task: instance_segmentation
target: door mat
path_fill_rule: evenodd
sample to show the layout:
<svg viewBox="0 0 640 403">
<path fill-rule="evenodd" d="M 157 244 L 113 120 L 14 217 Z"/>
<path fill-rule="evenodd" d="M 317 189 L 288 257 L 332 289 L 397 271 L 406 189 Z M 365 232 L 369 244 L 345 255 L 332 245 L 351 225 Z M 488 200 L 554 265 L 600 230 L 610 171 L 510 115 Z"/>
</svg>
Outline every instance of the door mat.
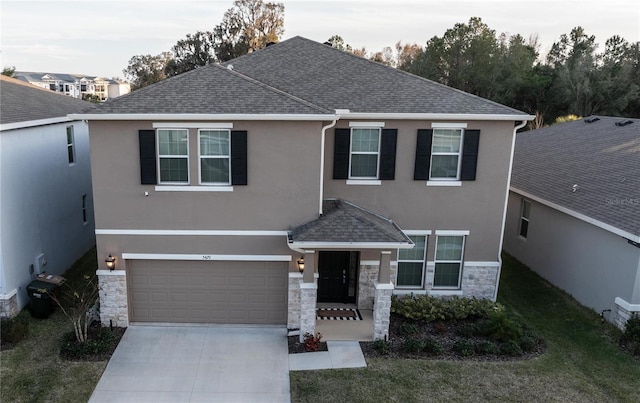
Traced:
<svg viewBox="0 0 640 403">
<path fill-rule="evenodd" d="M 317 320 L 362 320 L 362 317 L 360 313 L 357 309 L 345 308 L 328 308 L 324 309 L 317 309 Z"/>
</svg>

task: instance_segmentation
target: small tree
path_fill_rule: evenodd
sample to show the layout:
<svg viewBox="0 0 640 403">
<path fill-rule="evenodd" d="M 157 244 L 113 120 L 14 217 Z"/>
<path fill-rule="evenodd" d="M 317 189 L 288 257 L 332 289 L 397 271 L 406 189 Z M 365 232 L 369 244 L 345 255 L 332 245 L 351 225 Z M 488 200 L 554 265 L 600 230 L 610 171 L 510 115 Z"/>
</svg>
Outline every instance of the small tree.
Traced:
<svg viewBox="0 0 640 403">
<path fill-rule="evenodd" d="M 61 295 L 59 296 L 44 290 L 61 309 L 64 315 L 69 319 L 73 326 L 76 338 L 79 343 L 84 343 L 88 337 L 88 327 L 91 320 L 88 314 L 89 310 L 96 302 L 98 295 L 97 276 L 84 275 L 84 282 L 77 286 L 73 286 L 68 283 L 63 284 L 61 288 Z"/>
</svg>

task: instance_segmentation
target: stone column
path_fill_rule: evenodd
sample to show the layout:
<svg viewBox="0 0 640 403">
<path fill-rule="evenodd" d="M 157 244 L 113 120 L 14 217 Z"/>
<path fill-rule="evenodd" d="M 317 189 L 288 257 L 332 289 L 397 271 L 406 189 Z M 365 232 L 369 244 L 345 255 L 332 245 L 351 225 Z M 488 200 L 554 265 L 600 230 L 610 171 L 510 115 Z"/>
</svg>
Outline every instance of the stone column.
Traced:
<svg viewBox="0 0 640 403">
<path fill-rule="evenodd" d="M 304 255 L 305 263 L 302 281 L 300 284 L 300 332 L 299 341 L 303 342 L 305 333 L 315 334 L 317 298 L 317 283 L 314 275 L 316 266 L 315 261 L 315 251 L 311 250 L 306 250 Z"/>
<path fill-rule="evenodd" d="M 375 292 L 373 314 L 373 339 L 376 340 L 381 339 L 385 340 L 388 339 L 389 333 L 391 298 L 394 288 L 392 283 L 382 284 L 375 282 Z"/>
<path fill-rule="evenodd" d="M 117 327 L 128 327 L 129 324 L 128 313 L 126 275 L 126 270 L 116 270 L 112 271 L 106 270 L 97 270 L 100 305 L 100 320 L 103 326 L 109 326 L 112 324 Z"/>
</svg>

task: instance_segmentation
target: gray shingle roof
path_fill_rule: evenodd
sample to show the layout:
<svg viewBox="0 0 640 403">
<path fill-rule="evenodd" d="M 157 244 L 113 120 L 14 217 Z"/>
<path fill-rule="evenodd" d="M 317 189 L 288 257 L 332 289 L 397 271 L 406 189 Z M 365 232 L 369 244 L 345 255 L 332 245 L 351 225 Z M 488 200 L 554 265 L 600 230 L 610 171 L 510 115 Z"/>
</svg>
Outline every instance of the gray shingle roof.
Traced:
<svg viewBox="0 0 640 403">
<path fill-rule="evenodd" d="M 6 124 L 61 117 L 71 113 L 80 113 L 92 107 L 91 103 L 43 89 L 37 87 L 15 79 L 4 76 L 0 76 L 0 124 Z"/>
<path fill-rule="evenodd" d="M 298 36 L 229 61 L 224 65 L 233 65 L 234 69 L 269 85 L 300 97 L 328 109 L 348 109 L 352 112 L 371 113 L 448 113 L 526 115 L 525 113 L 493 102 L 351 54 Z"/>
<path fill-rule="evenodd" d="M 158 114 L 177 114 L 181 113 L 200 114 L 234 114 L 238 113 L 253 114 L 332 114 L 332 112 L 291 96 L 257 81 L 219 65 L 207 65 L 132 92 L 126 95 L 109 100 L 90 113 L 115 114 L 151 113 Z"/>
<path fill-rule="evenodd" d="M 393 221 L 389 219 L 369 211 L 349 202 L 338 199 L 328 199 L 323 201 L 323 215 L 315 220 L 297 227 L 290 232 L 290 239 L 294 242 L 320 242 L 343 243 L 393 243 L 412 244 L 411 240 L 407 237 Z"/>
<path fill-rule="evenodd" d="M 511 186 L 546 200 L 605 223 L 635 235 L 640 235 L 640 119 L 634 119 L 599 116 L 597 121 L 590 123 L 585 119 L 517 134 Z M 634 123 L 618 127 L 615 122 L 630 121 Z M 572 192 L 573 185 L 578 185 L 577 191 Z"/>
</svg>

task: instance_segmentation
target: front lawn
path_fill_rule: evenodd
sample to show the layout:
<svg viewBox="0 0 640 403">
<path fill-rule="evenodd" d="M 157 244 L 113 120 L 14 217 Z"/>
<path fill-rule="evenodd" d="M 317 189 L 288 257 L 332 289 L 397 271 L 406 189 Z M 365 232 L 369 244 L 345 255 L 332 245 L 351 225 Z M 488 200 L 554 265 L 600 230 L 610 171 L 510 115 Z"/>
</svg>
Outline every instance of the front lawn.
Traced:
<svg viewBox="0 0 640 403">
<path fill-rule="evenodd" d="M 431 359 L 367 358 L 368 368 L 355 369 L 290 372 L 293 402 L 384 401 L 411 402 L 438 401 L 578 401 L 582 402 L 617 401 L 640 402 L 640 361 L 621 351 L 618 345 L 620 332 L 610 324 L 602 322 L 597 314 L 581 306 L 569 296 L 551 285 L 511 257 L 505 254 L 498 301 L 518 315 L 546 340 L 546 352 L 541 356 L 530 360 L 501 362 L 459 361 Z"/>
<path fill-rule="evenodd" d="M 11 349 L 0 352 L 0 401 L 7 402 L 87 402 L 106 366 L 108 359 L 97 361 L 67 361 L 60 357 L 60 348 L 62 335 L 72 330 L 71 324 L 58 308 L 48 319 L 33 319 L 26 308 L 18 315 L 27 323 L 28 331 L 26 338 L 20 341 Z M 82 281 L 84 274 L 94 275 L 97 266 L 95 249 L 92 249 L 64 275 L 69 283 Z"/>
</svg>

